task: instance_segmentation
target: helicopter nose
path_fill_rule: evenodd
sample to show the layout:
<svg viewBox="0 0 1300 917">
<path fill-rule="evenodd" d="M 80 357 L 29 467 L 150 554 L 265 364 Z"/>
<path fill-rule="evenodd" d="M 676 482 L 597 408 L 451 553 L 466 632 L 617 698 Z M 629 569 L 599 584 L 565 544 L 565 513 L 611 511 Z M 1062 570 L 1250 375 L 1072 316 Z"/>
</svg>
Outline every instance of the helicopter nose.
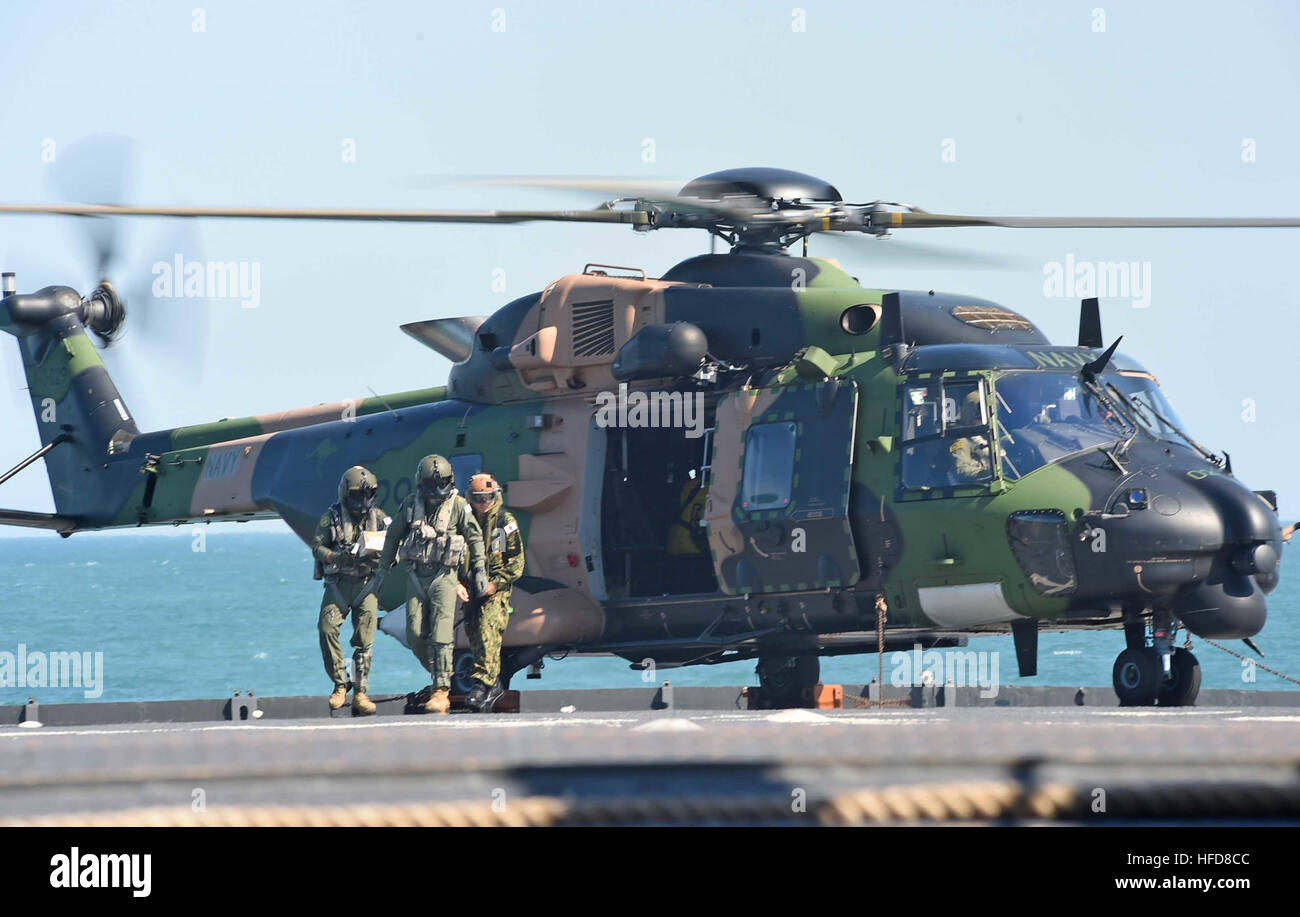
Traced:
<svg viewBox="0 0 1300 917">
<path fill-rule="evenodd" d="M 1271 549 L 1255 559 L 1266 563 L 1270 558 L 1274 567 L 1277 562 L 1276 548 L 1281 538 L 1280 525 L 1275 515 L 1259 496 L 1242 485 L 1235 479 L 1218 473 L 1191 478 L 1194 487 L 1217 509 L 1223 524 L 1225 545 L 1237 545 L 1243 548 L 1266 546 Z M 1244 570 L 1240 572 L 1265 572 L 1262 570 Z"/>
<path fill-rule="evenodd" d="M 1107 482 L 1102 475 L 1113 472 L 1102 466 L 1075 465 L 1084 481 L 1090 469 L 1099 510 L 1080 518 L 1073 555 L 1078 570 L 1076 600 L 1086 608 L 1089 602 L 1135 604 L 1172 611 L 1193 634 L 1208 638 L 1244 638 L 1258 633 L 1268 616 L 1265 596 L 1277 586 L 1280 574 L 1281 530 L 1275 512 L 1257 495 L 1234 478 L 1193 456 L 1133 450 L 1134 465 L 1142 470 Z"/>
<path fill-rule="evenodd" d="M 1192 471 L 1185 474 L 1186 490 L 1196 514 L 1210 514 L 1219 533 L 1216 545 L 1207 540 L 1201 551 L 1211 564 L 1203 580 L 1185 585 L 1176 592 L 1171 609 L 1192 633 L 1205 638 L 1235 639 L 1253 636 L 1263 628 L 1268 613 L 1265 595 L 1277 586 L 1281 532 L 1276 516 L 1261 498 L 1232 478 L 1222 474 Z"/>
</svg>

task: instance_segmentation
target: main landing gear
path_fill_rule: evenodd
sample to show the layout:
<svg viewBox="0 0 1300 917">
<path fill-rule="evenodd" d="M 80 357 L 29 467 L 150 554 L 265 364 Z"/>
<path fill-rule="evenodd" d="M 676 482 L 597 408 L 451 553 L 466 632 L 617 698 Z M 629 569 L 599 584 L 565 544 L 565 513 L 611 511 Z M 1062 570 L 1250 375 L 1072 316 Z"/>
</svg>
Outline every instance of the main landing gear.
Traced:
<svg viewBox="0 0 1300 917">
<path fill-rule="evenodd" d="M 774 708 L 790 708 L 804 706 L 804 690 L 817 684 L 820 676 L 819 658 L 813 654 L 792 656 L 761 656 L 755 671 L 759 677 L 762 696 L 766 706 Z"/>
<path fill-rule="evenodd" d="M 1149 644 L 1145 620 L 1139 615 L 1131 615 L 1125 624 L 1127 648 L 1118 655 L 1113 668 L 1113 685 L 1121 706 L 1193 706 L 1202 682 L 1199 662 L 1189 649 L 1172 647 L 1175 624 L 1169 612 L 1156 612 L 1153 617 Z"/>
</svg>

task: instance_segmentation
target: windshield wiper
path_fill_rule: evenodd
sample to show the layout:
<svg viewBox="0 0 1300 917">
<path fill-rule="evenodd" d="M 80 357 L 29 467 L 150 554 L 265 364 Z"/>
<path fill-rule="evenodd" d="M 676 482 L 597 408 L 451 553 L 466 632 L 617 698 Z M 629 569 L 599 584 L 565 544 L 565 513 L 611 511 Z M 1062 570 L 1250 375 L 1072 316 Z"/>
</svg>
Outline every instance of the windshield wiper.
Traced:
<svg viewBox="0 0 1300 917">
<path fill-rule="evenodd" d="M 1082 386 L 1103 406 L 1108 409 L 1123 433 L 1108 449 L 1100 445 L 1096 448 L 1122 473 L 1126 473 L 1126 469 L 1117 457 L 1125 454 L 1142 428 L 1140 421 L 1118 402 L 1112 400 L 1098 380 L 1113 356 L 1122 338 L 1122 335 L 1096 359 L 1081 367 L 1079 375 Z"/>
<path fill-rule="evenodd" d="M 1129 405 L 1140 420 L 1145 420 L 1143 412 L 1149 412 L 1158 421 L 1181 438 L 1198 452 L 1207 460 L 1217 465 L 1222 464 L 1222 460 L 1215 454 L 1206 449 L 1193 439 L 1180 428 L 1165 417 L 1150 404 L 1142 404 L 1136 401 L 1133 396 L 1123 392 L 1112 383 L 1107 383 L 1110 390 L 1120 398 L 1125 404 Z M 1146 424 L 1148 428 L 1155 426 L 1147 420 Z"/>
<path fill-rule="evenodd" d="M 1116 454 L 1121 457 L 1126 456 L 1127 453 L 1138 434 L 1140 428 L 1135 425 L 1133 430 L 1128 437 L 1121 440 L 1116 440 Z"/>
</svg>

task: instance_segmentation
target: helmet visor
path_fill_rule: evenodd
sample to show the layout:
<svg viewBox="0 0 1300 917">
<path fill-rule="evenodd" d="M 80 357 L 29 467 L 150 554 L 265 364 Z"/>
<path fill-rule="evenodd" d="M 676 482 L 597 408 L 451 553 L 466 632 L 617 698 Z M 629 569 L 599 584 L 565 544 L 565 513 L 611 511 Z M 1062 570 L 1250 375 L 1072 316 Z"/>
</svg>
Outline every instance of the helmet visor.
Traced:
<svg viewBox="0 0 1300 917">
<path fill-rule="evenodd" d="M 427 500 L 444 499 L 455 492 L 454 477 L 435 476 L 437 477 L 420 480 L 419 491 L 422 497 Z"/>
<path fill-rule="evenodd" d="M 363 486 L 348 491 L 345 498 L 345 508 L 354 516 L 359 517 L 374 508 L 376 501 L 376 489 L 368 486 Z"/>
</svg>

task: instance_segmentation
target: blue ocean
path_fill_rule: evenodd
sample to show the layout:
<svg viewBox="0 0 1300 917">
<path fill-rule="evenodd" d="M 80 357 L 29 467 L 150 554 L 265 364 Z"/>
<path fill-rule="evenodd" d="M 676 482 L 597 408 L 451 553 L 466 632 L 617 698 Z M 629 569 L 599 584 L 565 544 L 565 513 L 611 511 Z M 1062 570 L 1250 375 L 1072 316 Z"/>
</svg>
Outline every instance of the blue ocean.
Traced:
<svg viewBox="0 0 1300 917">
<path fill-rule="evenodd" d="M 18 704 L 34 694 L 41 703 L 224 697 L 239 689 L 263 695 L 328 695 L 330 688 L 318 651 L 316 624 L 322 586 L 311 579 L 312 563 L 306 547 L 289 532 L 251 531 L 237 524 L 179 528 L 168 534 L 78 534 L 66 540 L 47 535 L 0 538 L 0 682 L 5 680 L 5 653 L 16 662 L 19 652 L 102 654 L 102 682 L 93 688 L 0 686 L 0 704 Z M 972 640 L 971 649 L 999 652 L 1001 683 L 1109 687 L 1111 666 L 1123 640 L 1120 632 L 1044 633 L 1040 639 L 1040 675 L 1019 680 L 1009 636 Z M 1285 557 L 1282 583 L 1270 599 L 1270 622 L 1256 639 L 1269 666 L 1300 677 L 1300 574 L 1288 571 Z M 547 660 L 541 681 L 517 677 L 512 686 L 522 689 L 644 687 L 643 675 L 615 656 Z M 376 638 L 371 691 L 379 695 L 415 690 L 428 678 L 407 649 L 381 632 Z M 1204 688 L 1287 689 L 1295 686 L 1259 669 L 1249 682 L 1239 660 L 1198 641 Z M 753 661 L 658 671 L 658 677 L 680 685 L 756 685 Z M 864 684 L 875 675 L 878 660 L 874 654 L 822 659 L 822 677 L 825 682 Z M 1251 655 L 1239 642 L 1231 647 Z M 345 649 L 351 626 L 344 626 Z"/>
</svg>

